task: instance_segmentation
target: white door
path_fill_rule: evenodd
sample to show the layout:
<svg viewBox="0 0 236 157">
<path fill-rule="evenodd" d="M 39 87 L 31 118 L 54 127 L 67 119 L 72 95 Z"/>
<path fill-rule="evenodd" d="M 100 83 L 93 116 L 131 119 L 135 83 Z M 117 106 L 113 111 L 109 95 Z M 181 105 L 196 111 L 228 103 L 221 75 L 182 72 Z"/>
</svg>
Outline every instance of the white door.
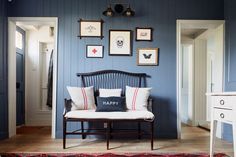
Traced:
<svg viewBox="0 0 236 157">
<path fill-rule="evenodd" d="M 50 58 L 53 47 L 53 44 L 45 43 L 39 43 L 39 50 L 40 54 L 39 57 L 40 57 L 39 61 L 40 65 L 39 64 L 40 70 L 40 109 L 44 111 L 50 110 L 50 108 L 45 104 L 47 104 L 47 100 L 48 82 L 48 73 Z"/>
<path fill-rule="evenodd" d="M 193 55 L 193 45 L 191 44 L 182 44 L 182 73 L 181 92 L 181 102 L 182 106 L 181 115 L 181 122 L 186 124 L 188 125 L 192 125 L 192 69 L 193 63 L 192 59 Z"/>
<path fill-rule="evenodd" d="M 222 92 L 223 90 L 223 71 L 224 45 L 224 31 L 223 33 L 224 27 L 225 26 L 221 25 L 213 31 L 213 33 L 208 37 L 207 50 L 207 92 Z M 210 111 L 210 99 L 211 98 L 207 97 L 207 120 L 210 121 L 211 114 Z"/>
</svg>

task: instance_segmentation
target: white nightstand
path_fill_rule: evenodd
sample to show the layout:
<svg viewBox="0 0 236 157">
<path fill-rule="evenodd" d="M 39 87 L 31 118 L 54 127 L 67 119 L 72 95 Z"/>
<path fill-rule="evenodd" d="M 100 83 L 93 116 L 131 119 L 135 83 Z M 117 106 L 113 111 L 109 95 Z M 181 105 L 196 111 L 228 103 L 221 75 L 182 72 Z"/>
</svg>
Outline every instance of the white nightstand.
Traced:
<svg viewBox="0 0 236 157">
<path fill-rule="evenodd" d="M 234 157 L 236 157 L 236 92 L 225 92 L 221 93 L 208 93 L 205 95 L 210 96 L 211 96 L 211 125 L 210 144 L 210 157 L 213 157 L 214 151 L 214 147 L 216 130 L 217 122 L 221 122 L 225 123 L 232 124 L 233 128 L 233 137 L 234 153 Z"/>
</svg>

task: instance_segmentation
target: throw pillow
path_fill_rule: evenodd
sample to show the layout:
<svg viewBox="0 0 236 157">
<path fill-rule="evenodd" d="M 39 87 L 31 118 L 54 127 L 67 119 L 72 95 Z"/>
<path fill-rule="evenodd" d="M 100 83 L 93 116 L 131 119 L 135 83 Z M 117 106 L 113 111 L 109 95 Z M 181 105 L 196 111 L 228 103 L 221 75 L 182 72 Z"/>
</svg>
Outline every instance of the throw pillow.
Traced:
<svg viewBox="0 0 236 157">
<path fill-rule="evenodd" d="M 127 109 L 132 110 L 147 110 L 148 99 L 150 95 L 151 88 L 142 88 L 132 87 L 126 86 L 126 101 Z"/>
<path fill-rule="evenodd" d="M 102 97 L 120 97 L 121 95 L 121 93 L 122 89 L 99 89 L 99 96 Z"/>
<path fill-rule="evenodd" d="M 70 95 L 73 102 L 72 106 L 72 110 L 85 110 L 94 109 L 96 108 L 94 96 L 94 92 L 93 87 L 87 87 L 83 88 L 77 87 L 73 87 L 67 86 L 67 89 Z"/>
<path fill-rule="evenodd" d="M 97 105 L 96 112 L 113 112 L 118 111 L 122 112 L 126 111 L 125 98 L 123 97 L 97 97 Z"/>
</svg>

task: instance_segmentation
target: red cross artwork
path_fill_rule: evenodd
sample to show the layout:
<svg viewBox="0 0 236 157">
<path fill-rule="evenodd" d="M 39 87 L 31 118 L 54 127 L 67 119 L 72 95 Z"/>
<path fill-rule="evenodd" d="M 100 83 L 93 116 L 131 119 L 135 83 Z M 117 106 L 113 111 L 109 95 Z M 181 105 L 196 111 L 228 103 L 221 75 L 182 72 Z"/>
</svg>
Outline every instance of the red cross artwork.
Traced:
<svg viewBox="0 0 236 157">
<path fill-rule="evenodd" d="M 95 54 L 97 53 L 97 50 L 95 48 L 91 51 Z"/>
</svg>

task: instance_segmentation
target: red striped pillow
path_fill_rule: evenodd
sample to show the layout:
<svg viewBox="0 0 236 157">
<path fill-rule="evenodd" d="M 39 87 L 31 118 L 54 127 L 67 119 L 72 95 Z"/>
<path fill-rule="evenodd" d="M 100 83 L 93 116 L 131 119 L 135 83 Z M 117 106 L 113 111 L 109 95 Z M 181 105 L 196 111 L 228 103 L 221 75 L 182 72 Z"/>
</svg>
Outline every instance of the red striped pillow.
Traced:
<svg viewBox="0 0 236 157">
<path fill-rule="evenodd" d="M 94 96 L 94 92 L 93 87 L 88 87 L 84 88 L 78 87 L 73 87 L 67 86 L 67 89 L 70 95 L 73 102 L 72 106 L 72 110 L 85 110 L 94 109 L 96 108 Z"/>
<path fill-rule="evenodd" d="M 151 88 L 142 88 L 132 87 L 126 86 L 126 93 L 125 91 L 126 97 L 126 101 L 127 109 L 130 110 L 147 110 L 147 107 L 148 99 L 150 95 Z"/>
</svg>

